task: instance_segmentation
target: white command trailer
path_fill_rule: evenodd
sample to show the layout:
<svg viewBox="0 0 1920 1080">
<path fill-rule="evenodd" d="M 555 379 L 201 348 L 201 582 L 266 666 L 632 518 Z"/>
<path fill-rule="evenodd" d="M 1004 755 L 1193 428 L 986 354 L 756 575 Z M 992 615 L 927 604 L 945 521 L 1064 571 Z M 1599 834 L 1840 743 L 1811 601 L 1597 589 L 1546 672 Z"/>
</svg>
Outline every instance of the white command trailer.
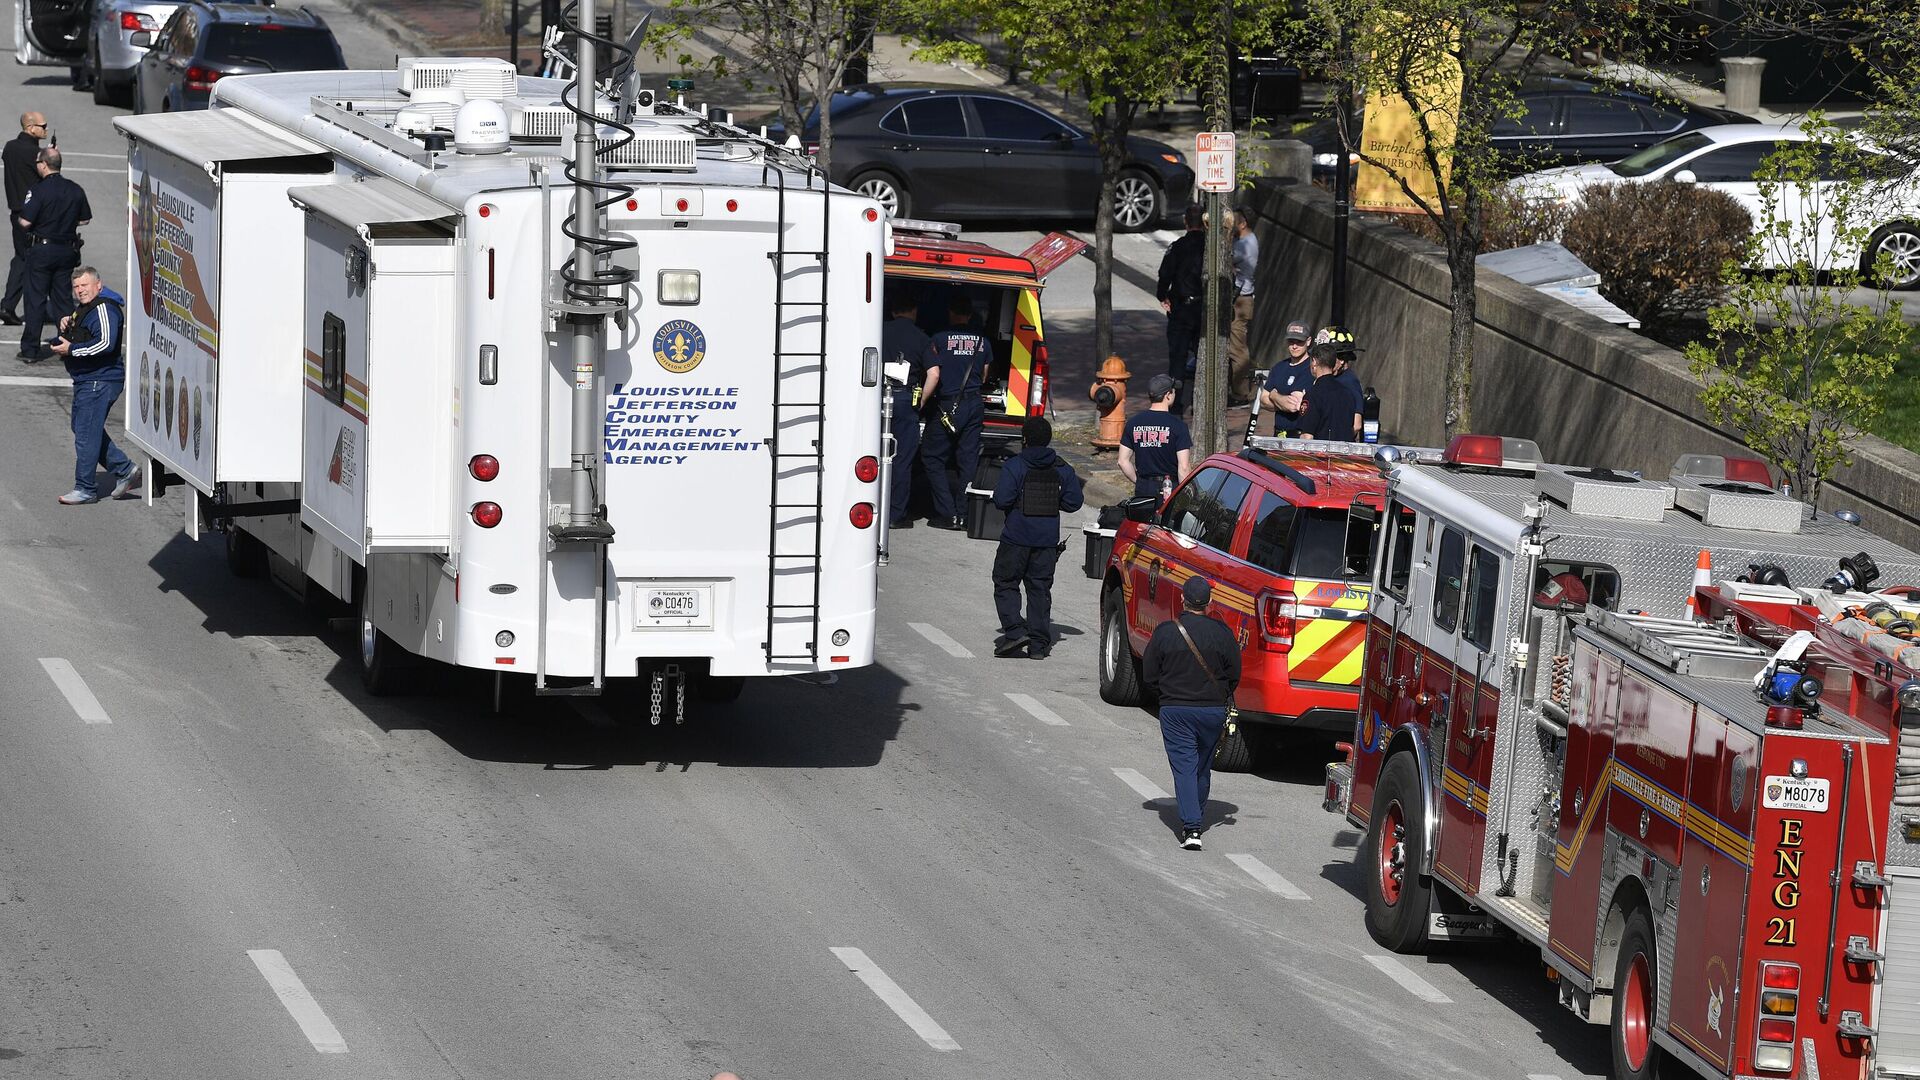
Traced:
<svg viewBox="0 0 1920 1080">
<path fill-rule="evenodd" d="M 596 97 L 592 174 L 575 184 L 575 123 L 559 81 L 520 77 L 498 60 L 415 58 L 390 71 L 285 73 L 221 80 L 210 111 L 117 118 L 130 147 L 129 346 L 140 375 L 125 418 L 132 442 L 150 459 L 148 500 L 183 482 L 187 532 L 223 528 L 236 571 L 270 570 L 286 584 L 349 602 L 359 614 L 362 677 L 380 693 L 413 656 L 528 678 L 545 693 L 596 692 L 611 678 L 650 678 L 655 720 L 683 709 L 687 690 L 729 697 L 746 677 L 839 670 L 873 661 L 880 475 L 878 338 L 887 224 L 877 202 L 829 185 L 804 157 L 639 92 L 629 107 Z"/>
</svg>

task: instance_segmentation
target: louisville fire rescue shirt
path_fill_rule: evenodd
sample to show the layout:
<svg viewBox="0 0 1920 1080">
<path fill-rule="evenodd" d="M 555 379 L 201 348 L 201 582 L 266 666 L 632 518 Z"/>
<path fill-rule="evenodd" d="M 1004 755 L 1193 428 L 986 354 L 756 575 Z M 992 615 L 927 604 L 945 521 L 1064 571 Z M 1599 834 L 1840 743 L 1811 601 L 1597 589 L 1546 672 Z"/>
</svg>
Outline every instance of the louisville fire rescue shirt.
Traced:
<svg viewBox="0 0 1920 1080">
<path fill-rule="evenodd" d="M 976 396 L 980 393 L 984 376 L 993 359 L 992 345 L 984 336 L 969 329 L 951 328 L 932 334 L 929 355 L 932 364 L 940 369 L 940 379 L 936 391 L 942 401 L 968 393 Z"/>
<path fill-rule="evenodd" d="M 1193 446 L 1189 430 L 1182 418 L 1169 411 L 1147 409 L 1127 420 L 1120 443 L 1133 451 L 1136 476 L 1136 495 L 1158 495 L 1162 477 L 1178 482 L 1178 453 Z"/>
</svg>

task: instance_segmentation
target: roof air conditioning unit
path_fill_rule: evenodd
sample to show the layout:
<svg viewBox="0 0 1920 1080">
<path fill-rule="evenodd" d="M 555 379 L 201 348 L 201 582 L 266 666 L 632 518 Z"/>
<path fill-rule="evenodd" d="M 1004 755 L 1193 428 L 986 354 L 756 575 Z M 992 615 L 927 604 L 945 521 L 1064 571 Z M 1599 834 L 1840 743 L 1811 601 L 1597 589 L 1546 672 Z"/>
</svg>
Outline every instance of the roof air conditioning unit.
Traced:
<svg viewBox="0 0 1920 1080">
<path fill-rule="evenodd" d="M 697 169 L 696 153 L 697 139 L 691 132 L 668 127 L 636 123 L 634 137 L 624 145 L 614 147 L 621 137 L 620 131 L 604 127 L 600 134 L 598 160 L 611 168 L 692 171 Z"/>
<path fill-rule="evenodd" d="M 449 88 L 461 90 L 469 99 L 506 100 L 517 91 L 517 73 L 511 64 L 504 60 L 494 58 L 434 57 L 414 57 L 400 59 L 401 92 L 411 95 L 420 90 Z"/>
<path fill-rule="evenodd" d="M 441 87 L 419 89 L 401 112 L 425 116 L 431 119 L 431 127 L 451 130 L 459 112 L 468 100 L 465 94 L 457 88 Z M 399 126 L 399 116 L 396 115 L 395 127 Z"/>
<path fill-rule="evenodd" d="M 509 109 L 511 134 L 516 138 L 539 139 L 561 139 L 574 125 L 574 115 L 568 108 L 558 105 L 524 105 Z"/>
</svg>

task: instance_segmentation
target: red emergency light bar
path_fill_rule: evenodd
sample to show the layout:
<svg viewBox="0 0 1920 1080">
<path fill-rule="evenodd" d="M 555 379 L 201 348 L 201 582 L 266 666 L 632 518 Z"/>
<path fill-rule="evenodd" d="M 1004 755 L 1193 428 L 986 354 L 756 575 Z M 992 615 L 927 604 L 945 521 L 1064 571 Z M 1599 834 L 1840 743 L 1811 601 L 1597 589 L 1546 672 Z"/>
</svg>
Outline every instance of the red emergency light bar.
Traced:
<svg viewBox="0 0 1920 1080">
<path fill-rule="evenodd" d="M 1528 471 L 1535 471 L 1541 460 L 1537 445 L 1529 440 L 1490 435 L 1454 435 L 1441 455 L 1441 462 L 1452 465 Z"/>
<path fill-rule="evenodd" d="M 1772 491 L 1772 479 L 1768 465 L 1761 459 L 1746 456 L 1699 454 L 1684 454 L 1677 460 L 1671 472 L 1672 476 L 1703 480 L 1750 484 Z"/>
</svg>

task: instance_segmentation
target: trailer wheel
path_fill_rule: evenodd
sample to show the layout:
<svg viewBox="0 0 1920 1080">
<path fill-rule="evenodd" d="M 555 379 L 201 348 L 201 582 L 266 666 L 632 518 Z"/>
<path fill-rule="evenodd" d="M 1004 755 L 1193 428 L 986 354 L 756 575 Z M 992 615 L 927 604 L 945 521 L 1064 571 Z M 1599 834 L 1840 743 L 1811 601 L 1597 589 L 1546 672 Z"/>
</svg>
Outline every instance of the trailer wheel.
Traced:
<svg viewBox="0 0 1920 1080">
<path fill-rule="evenodd" d="M 236 577 L 248 579 L 260 577 L 267 568 L 267 550 L 259 540 L 236 525 L 230 523 L 225 535 L 225 550 L 227 566 Z"/>
<path fill-rule="evenodd" d="M 1663 1075 L 1664 1053 L 1653 1041 L 1658 987 L 1658 967 L 1655 952 L 1655 936 L 1650 917 L 1644 906 L 1637 906 L 1626 921 L 1616 960 L 1614 979 L 1614 1003 L 1611 1026 L 1613 1080 L 1656 1080 Z"/>
<path fill-rule="evenodd" d="M 361 570 L 355 572 L 355 590 L 357 595 L 359 671 L 364 688 L 373 696 L 389 696 L 401 691 L 401 668 L 404 662 L 402 651 L 392 640 L 375 626 L 373 619 L 373 602 L 367 571 Z"/>
<path fill-rule="evenodd" d="M 1118 589 L 1109 591 L 1103 607 L 1104 613 L 1099 654 L 1099 689 L 1101 698 L 1108 703 L 1120 706 L 1135 706 L 1141 699 L 1138 663 L 1133 654 L 1125 621 L 1126 616 L 1124 600 Z"/>
<path fill-rule="evenodd" d="M 1425 830 L 1424 805 L 1414 758 L 1407 752 L 1389 758 L 1379 777 L 1363 851 L 1363 863 L 1367 879 L 1365 920 L 1369 933 L 1380 944 L 1397 953 L 1420 953 L 1426 949 L 1432 885 L 1418 870 L 1424 859 Z"/>
<path fill-rule="evenodd" d="M 1248 772 L 1253 766 L 1255 756 L 1252 737 L 1241 723 L 1236 720 L 1230 722 L 1224 730 L 1216 748 L 1213 766 L 1216 771 L 1231 772 Z"/>
</svg>

